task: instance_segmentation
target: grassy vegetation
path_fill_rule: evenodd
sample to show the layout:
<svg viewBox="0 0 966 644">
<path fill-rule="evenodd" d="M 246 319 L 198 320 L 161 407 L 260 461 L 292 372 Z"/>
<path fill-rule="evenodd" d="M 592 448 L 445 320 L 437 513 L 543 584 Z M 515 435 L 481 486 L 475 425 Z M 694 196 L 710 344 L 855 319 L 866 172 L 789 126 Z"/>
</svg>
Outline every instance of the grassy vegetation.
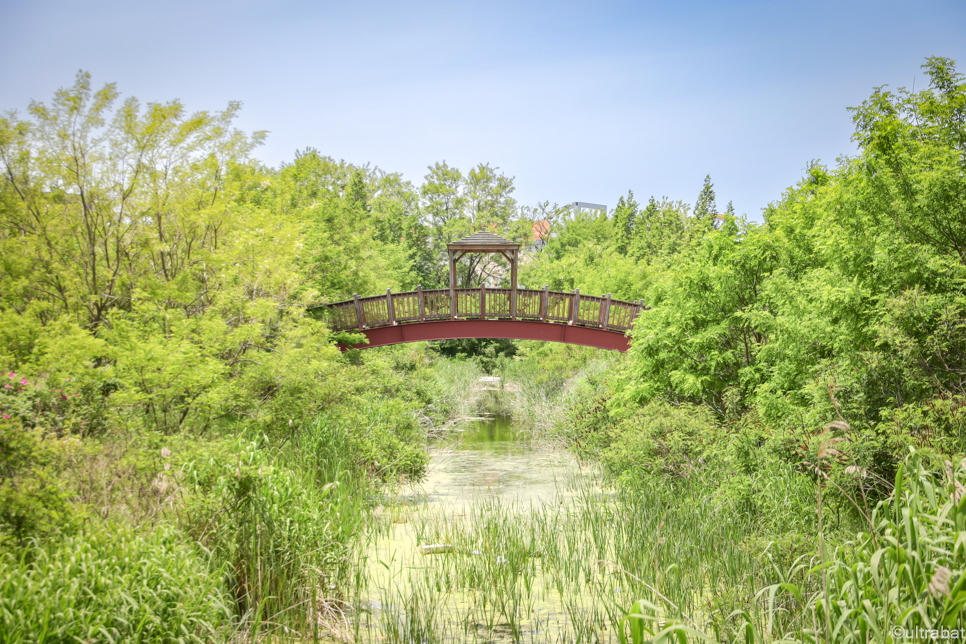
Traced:
<svg viewBox="0 0 966 644">
<path fill-rule="evenodd" d="M 218 570 L 203 553 L 193 548 L 172 528 L 159 528 L 143 535 L 123 526 L 96 526 L 80 535 L 44 544 L 35 543 L 19 553 L 19 560 L 11 551 L 0 554 L 0 639 L 8 643 L 90 641 L 206 642 L 223 637 L 223 628 L 232 622 L 228 597 L 219 581 Z"/>
<path fill-rule="evenodd" d="M 455 415 L 466 413 L 477 376 L 474 366 L 427 354 L 422 347 L 402 347 L 360 356 L 344 368 L 336 393 L 327 380 L 329 402 L 314 417 L 303 417 L 304 402 L 289 411 L 292 420 L 280 426 L 229 426 L 203 434 L 105 431 L 85 439 L 23 426 L 23 417 L 0 419 L 0 456 L 2 463 L 0 541 L 4 641 L 51 642 L 85 638 L 168 642 L 183 638 L 205 641 L 243 637 L 308 637 L 338 629 L 348 587 L 355 573 L 350 554 L 371 510 L 372 491 L 385 482 L 418 478 L 427 464 L 424 432 Z M 38 415 L 36 402 L 24 401 L 8 390 L 8 402 L 22 404 L 29 414 Z M 68 408 L 61 422 L 80 424 Z"/>
<path fill-rule="evenodd" d="M 623 488 L 607 496 L 588 486 L 582 489 L 576 502 L 530 508 L 497 502 L 475 503 L 460 520 L 432 513 L 413 515 L 419 544 L 451 544 L 454 551 L 415 562 L 379 591 L 385 605 L 375 620 L 376 632 L 395 642 L 408 642 L 414 631 L 426 642 L 485 641 L 507 635 L 509 641 L 617 641 L 620 623 L 632 599 L 645 597 L 661 608 L 661 620 L 678 620 L 704 629 L 715 625 L 732 632 L 741 626 L 730 616 L 736 608 L 751 610 L 762 626 L 767 618 L 749 601 L 762 586 L 779 581 L 772 558 L 758 550 L 758 527 L 703 493 L 686 504 L 687 495 L 678 486 L 654 484 L 646 488 Z"/>
</svg>

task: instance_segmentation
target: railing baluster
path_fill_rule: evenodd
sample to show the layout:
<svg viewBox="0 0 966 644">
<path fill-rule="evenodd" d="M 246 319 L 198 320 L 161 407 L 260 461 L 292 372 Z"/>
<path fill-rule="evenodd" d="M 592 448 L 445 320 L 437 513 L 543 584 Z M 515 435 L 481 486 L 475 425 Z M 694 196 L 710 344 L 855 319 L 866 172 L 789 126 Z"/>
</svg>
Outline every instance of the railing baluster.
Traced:
<svg viewBox="0 0 966 644">
<path fill-rule="evenodd" d="M 627 329 L 629 330 L 633 327 L 633 323 L 639 310 L 640 306 L 639 304 L 640 300 L 635 300 L 633 303 L 633 307 L 631 310 L 630 317 L 629 317 Z"/>
<path fill-rule="evenodd" d="M 571 301 L 570 322 L 571 325 L 579 324 L 579 310 L 580 298 L 579 289 L 574 289 Z"/>
<path fill-rule="evenodd" d="M 606 296 L 606 301 L 604 305 L 604 309 L 603 320 L 602 328 L 606 330 L 608 327 L 610 318 L 611 300 L 611 295 L 609 292 Z"/>
<path fill-rule="evenodd" d="M 417 286 L 417 298 L 418 318 L 420 322 L 425 322 L 425 313 L 424 298 L 421 286 Z"/>
<path fill-rule="evenodd" d="M 549 302 L 549 295 L 548 286 L 544 286 L 540 297 L 540 301 L 539 316 L 542 322 L 546 322 L 547 318 Z"/>
<path fill-rule="evenodd" d="M 512 320 L 516 320 L 517 310 L 517 293 L 518 291 L 515 284 L 511 290 L 510 295 L 510 316 Z"/>
<path fill-rule="evenodd" d="M 480 291 L 479 311 L 479 315 L 480 319 L 486 319 L 486 289 L 485 284 L 481 284 Z"/>
</svg>

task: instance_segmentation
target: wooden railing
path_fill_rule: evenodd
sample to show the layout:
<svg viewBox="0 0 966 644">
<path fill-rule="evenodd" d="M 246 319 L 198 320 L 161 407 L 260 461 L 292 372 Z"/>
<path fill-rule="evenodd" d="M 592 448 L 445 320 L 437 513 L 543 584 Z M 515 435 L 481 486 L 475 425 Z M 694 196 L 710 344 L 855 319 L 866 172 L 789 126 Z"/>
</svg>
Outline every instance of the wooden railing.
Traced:
<svg viewBox="0 0 966 644">
<path fill-rule="evenodd" d="M 513 289 L 444 289 L 426 290 L 418 286 L 416 291 L 394 294 L 388 289 L 384 295 L 364 297 L 311 307 L 316 314 L 322 314 L 334 331 L 346 331 L 431 321 L 472 319 L 517 320 L 561 323 L 622 333 L 630 329 L 637 314 L 645 308 L 639 301 L 629 302 L 611 299 L 610 295 L 599 297 L 581 295 L 579 289 L 569 293 L 549 291 L 546 287 L 541 290 Z"/>
</svg>

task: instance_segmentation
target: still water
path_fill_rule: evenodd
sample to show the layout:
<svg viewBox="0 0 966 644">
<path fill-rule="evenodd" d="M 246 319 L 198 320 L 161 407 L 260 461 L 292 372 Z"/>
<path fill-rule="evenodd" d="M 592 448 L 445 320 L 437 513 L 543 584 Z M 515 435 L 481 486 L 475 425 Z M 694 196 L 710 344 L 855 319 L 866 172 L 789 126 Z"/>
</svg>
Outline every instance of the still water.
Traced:
<svg viewBox="0 0 966 644">
<path fill-rule="evenodd" d="M 404 491 L 402 495 L 410 501 L 442 505 L 460 509 L 475 504 L 496 501 L 522 506 L 556 503 L 570 496 L 575 483 L 584 476 L 571 454 L 561 450 L 553 450 L 531 439 L 529 434 L 506 416 L 493 416 L 467 422 L 431 450 L 432 461 L 425 479 L 419 484 Z"/>
<path fill-rule="evenodd" d="M 374 526 L 360 565 L 366 576 L 357 589 L 360 609 L 356 624 L 359 640 L 379 642 L 542 642 L 573 641 L 568 632 L 581 595 L 570 587 L 565 593 L 555 591 L 555 582 L 540 551 L 559 540 L 557 534 L 544 534 L 579 501 L 596 492 L 595 472 L 581 468 L 571 454 L 536 442 L 509 417 L 493 416 L 464 422 L 432 447 L 428 475 L 418 484 L 401 487 L 377 512 L 379 525 Z"/>
</svg>

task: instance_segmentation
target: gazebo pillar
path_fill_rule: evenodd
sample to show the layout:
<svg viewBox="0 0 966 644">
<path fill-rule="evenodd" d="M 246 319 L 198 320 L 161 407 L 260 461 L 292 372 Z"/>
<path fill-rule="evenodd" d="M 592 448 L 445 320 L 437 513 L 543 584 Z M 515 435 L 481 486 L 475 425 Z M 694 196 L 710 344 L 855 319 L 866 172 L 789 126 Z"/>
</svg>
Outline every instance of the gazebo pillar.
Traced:
<svg viewBox="0 0 966 644">
<path fill-rule="evenodd" d="M 455 292 L 456 270 L 456 253 L 459 251 L 448 250 L 449 260 L 449 279 L 450 301 L 450 318 L 451 320 L 456 318 L 456 297 Z"/>
<path fill-rule="evenodd" d="M 511 258 L 510 262 L 511 266 L 511 319 L 516 319 L 517 311 L 517 276 L 518 250 L 514 248 L 511 252 Z"/>
</svg>

